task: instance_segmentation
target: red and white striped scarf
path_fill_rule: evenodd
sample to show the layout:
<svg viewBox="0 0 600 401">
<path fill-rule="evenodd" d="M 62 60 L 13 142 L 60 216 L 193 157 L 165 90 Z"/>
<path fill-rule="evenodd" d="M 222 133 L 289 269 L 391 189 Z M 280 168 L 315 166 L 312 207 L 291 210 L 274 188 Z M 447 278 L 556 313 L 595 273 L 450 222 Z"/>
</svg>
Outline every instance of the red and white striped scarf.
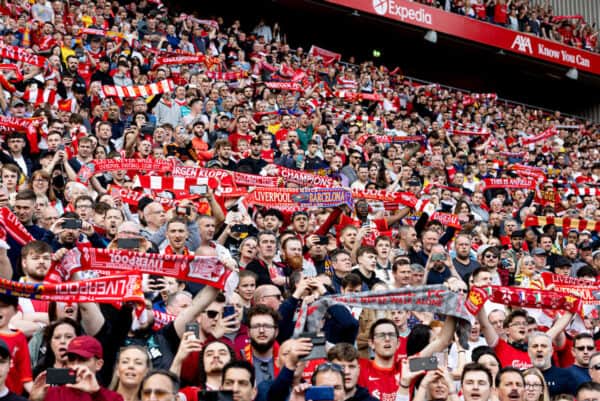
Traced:
<svg viewBox="0 0 600 401">
<path fill-rule="evenodd" d="M 145 85 L 122 86 L 108 85 L 102 85 L 102 92 L 103 96 L 108 97 L 130 98 L 133 97 L 147 97 L 174 91 L 175 87 L 174 81 L 170 79 L 166 79 L 158 82 Z"/>
<path fill-rule="evenodd" d="M 210 185 L 213 189 L 217 184 L 216 179 L 202 178 L 167 177 L 157 176 L 151 176 L 145 175 L 137 177 L 139 184 L 142 188 L 160 191 L 161 190 L 167 190 L 188 191 L 192 185 Z"/>
<path fill-rule="evenodd" d="M 580 219 L 574 219 L 567 217 L 561 218 L 550 216 L 527 216 L 525 223 L 525 227 L 536 226 L 544 226 L 549 224 L 562 227 L 564 235 L 571 229 L 576 229 L 580 231 L 586 230 L 591 231 L 600 231 L 600 222 Z"/>
<path fill-rule="evenodd" d="M 556 127 L 551 127 L 537 135 L 524 138 L 520 138 L 520 144 L 522 145 L 526 145 L 535 143 L 549 138 L 558 134 L 558 131 L 554 128 Z"/>
<path fill-rule="evenodd" d="M 346 79 L 342 77 L 340 77 L 335 81 L 337 81 L 337 85 L 336 86 L 338 90 L 348 90 L 353 91 L 357 89 L 358 87 L 358 83 L 354 80 L 350 79 Z"/>
<path fill-rule="evenodd" d="M 30 103 L 32 103 L 36 106 L 43 104 L 47 104 L 54 107 L 58 105 L 57 101 L 62 98 L 57 94 L 56 90 L 35 88 L 33 89 L 29 89 L 25 91 L 22 97 L 23 101 Z"/>
</svg>

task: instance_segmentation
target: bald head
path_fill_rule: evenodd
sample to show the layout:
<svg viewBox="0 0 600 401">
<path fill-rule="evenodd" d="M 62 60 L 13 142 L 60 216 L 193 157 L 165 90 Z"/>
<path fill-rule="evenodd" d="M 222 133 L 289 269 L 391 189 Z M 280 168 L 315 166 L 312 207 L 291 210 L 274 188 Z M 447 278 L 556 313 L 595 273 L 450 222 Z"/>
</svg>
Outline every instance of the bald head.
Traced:
<svg viewBox="0 0 600 401">
<path fill-rule="evenodd" d="M 260 304 L 268 306 L 276 310 L 278 310 L 281 303 L 282 294 L 278 287 L 274 285 L 269 284 L 265 284 L 256 288 L 254 295 L 254 304 L 256 305 Z"/>
</svg>

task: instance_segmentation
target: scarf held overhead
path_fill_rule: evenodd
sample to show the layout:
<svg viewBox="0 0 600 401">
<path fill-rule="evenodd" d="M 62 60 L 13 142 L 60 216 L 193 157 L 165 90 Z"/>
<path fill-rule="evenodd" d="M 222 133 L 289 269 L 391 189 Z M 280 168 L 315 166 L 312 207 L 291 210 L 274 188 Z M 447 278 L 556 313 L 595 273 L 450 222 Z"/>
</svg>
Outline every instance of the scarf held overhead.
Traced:
<svg viewBox="0 0 600 401">
<path fill-rule="evenodd" d="M 298 336 L 302 331 L 319 331 L 328 308 L 336 304 L 342 304 L 351 308 L 355 307 L 379 310 L 403 310 L 421 312 L 432 312 L 454 317 L 460 320 L 459 328 L 461 343 L 466 345 L 469 322 L 469 313 L 465 307 L 464 298 L 459 294 L 449 290 L 445 285 L 430 285 L 413 288 L 407 288 L 378 291 L 370 291 L 343 295 L 325 296 L 310 305 L 303 304 L 297 316 L 294 336 Z"/>
<path fill-rule="evenodd" d="M 344 204 L 352 207 L 353 202 L 351 191 L 340 188 L 308 188 L 304 189 L 292 188 L 279 188 L 275 189 L 267 188 L 256 188 L 246 197 L 245 202 L 251 205 L 253 204 L 271 207 L 282 206 L 299 206 L 307 208 L 320 207 L 334 207 Z"/>
<path fill-rule="evenodd" d="M 550 216 L 528 216 L 525 221 L 525 227 L 538 226 L 544 226 L 550 224 L 562 227 L 563 231 L 566 234 L 571 229 L 576 229 L 580 231 L 586 230 L 593 231 L 600 231 L 600 222 L 580 219 L 572 219 L 567 217 L 561 218 Z"/>
<path fill-rule="evenodd" d="M 113 304 L 123 302 L 134 302 L 140 304 L 144 304 L 144 299 L 141 286 L 141 276 L 134 274 L 124 274 L 71 282 L 38 284 L 17 282 L 0 278 L 0 293 L 21 297 L 40 300 L 63 302 L 85 302 L 108 303 Z"/>
<path fill-rule="evenodd" d="M 558 310 L 565 310 L 576 314 L 581 309 L 581 301 L 578 297 L 560 292 L 555 291 L 499 286 L 489 286 L 487 287 L 473 287 L 470 291 L 465 305 L 468 311 L 476 315 L 488 299 L 492 302 L 510 306 L 528 307 L 532 308 Z"/>
<path fill-rule="evenodd" d="M 545 287 L 552 285 L 553 286 L 553 290 L 558 292 L 572 295 L 580 298 L 583 304 L 592 305 L 600 305 L 600 292 L 596 283 L 571 277 L 558 275 L 550 272 L 544 272 L 540 275 Z"/>
<path fill-rule="evenodd" d="M 116 249 L 103 249 L 86 247 L 81 249 L 75 248 L 67 252 L 54 271 L 62 280 L 68 280 L 76 271 L 93 270 L 113 274 L 121 272 L 132 272 L 154 274 L 174 277 L 179 280 L 196 282 L 222 289 L 229 273 L 216 256 L 175 255 L 142 253 Z"/>
<path fill-rule="evenodd" d="M 108 97 L 128 98 L 139 97 L 148 97 L 160 94 L 167 93 L 174 91 L 175 87 L 174 81 L 171 79 L 166 79 L 158 82 L 145 85 L 118 86 L 114 85 L 102 85 L 102 92 L 103 96 Z"/>
</svg>

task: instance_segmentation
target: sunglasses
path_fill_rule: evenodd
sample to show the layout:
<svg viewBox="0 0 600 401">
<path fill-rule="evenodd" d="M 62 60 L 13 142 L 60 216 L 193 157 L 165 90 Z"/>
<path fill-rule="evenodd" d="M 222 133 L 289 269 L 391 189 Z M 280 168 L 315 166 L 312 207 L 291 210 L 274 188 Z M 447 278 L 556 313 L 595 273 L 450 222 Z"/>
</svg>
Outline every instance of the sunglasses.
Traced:
<svg viewBox="0 0 600 401">
<path fill-rule="evenodd" d="M 208 317 L 208 318 L 213 319 L 217 318 L 218 314 L 219 316 L 219 311 L 211 310 L 204 311 Z"/>
<path fill-rule="evenodd" d="M 586 351 L 584 350 L 590 351 L 595 350 L 595 346 L 578 346 L 574 348 L 579 351 Z"/>
<path fill-rule="evenodd" d="M 343 369 L 341 365 L 330 362 L 326 362 L 326 363 L 321 364 L 315 369 L 315 373 L 319 372 L 328 371 L 332 370 L 335 371 L 343 373 Z"/>
</svg>

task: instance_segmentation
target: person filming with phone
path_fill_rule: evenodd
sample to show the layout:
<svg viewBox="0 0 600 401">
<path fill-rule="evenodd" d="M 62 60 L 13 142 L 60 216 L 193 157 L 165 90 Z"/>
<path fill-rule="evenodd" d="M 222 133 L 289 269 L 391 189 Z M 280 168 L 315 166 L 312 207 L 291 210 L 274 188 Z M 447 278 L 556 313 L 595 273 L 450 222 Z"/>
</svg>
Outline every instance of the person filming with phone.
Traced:
<svg viewBox="0 0 600 401">
<path fill-rule="evenodd" d="M 96 375 L 104 365 L 102 344 L 93 337 L 85 335 L 74 338 L 67 347 L 68 364 L 66 369 L 48 369 L 45 374 L 38 376 L 32 390 L 30 399 L 34 400 L 55 401 L 87 400 L 102 401 L 122 401 L 124 397 L 99 385 Z M 45 379 L 45 385 L 40 382 Z M 39 396 L 45 392 L 45 396 Z"/>
<path fill-rule="evenodd" d="M 454 276 L 462 280 L 456 270 L 449 255 L 445 251 L 444 246 L 437 244 L 431 247 L 431 254 L 427 262 L 425 278 L 426 282 L 422 284 L 428 285 L 439 284 L 443 284 L 446 280 L 452 276 Z"/>
<path fill-rule="evenodd" d="M 74 212 L 67 212 L 51 226 L 51 231 L 55 237 L 51 240 L 50 244 L 54 252 L 62 248 L 71 249 L 80 244 L 86 243 L 95 248 L 103 248 L 105 244 L 101 237 L 95 232 L 93 226 L 89 223 L 81 220 L 79 215 Z M 85 237 L 81 236 L 85 233 Z"/>
</svg>

